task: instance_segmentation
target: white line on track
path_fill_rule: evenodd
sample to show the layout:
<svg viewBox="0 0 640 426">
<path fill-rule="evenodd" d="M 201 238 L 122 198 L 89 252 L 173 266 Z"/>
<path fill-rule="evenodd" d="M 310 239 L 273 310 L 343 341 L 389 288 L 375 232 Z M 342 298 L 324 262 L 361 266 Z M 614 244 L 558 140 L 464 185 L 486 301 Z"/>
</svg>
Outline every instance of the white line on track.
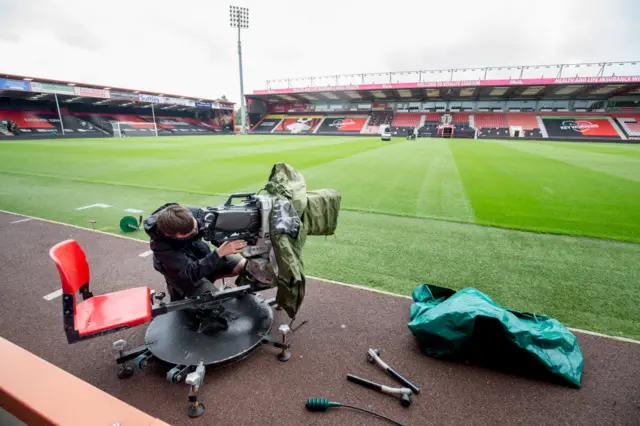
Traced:
<svg viewBox="0 0 640 426">
<path fill-rule="evenodd" d="M 10 214 L 10 215 L 26 217 L 37 220 L 58 225 L 70 227 L 86 231 L 98 233 L 110 236 L 111 237 L 121 238 L 140 243 L 148 244 L 148 241 L 141 240 L 121 235 L 114 234 L 70 224 L 37 217 L 33 216 L 29 216 L 13 212 L 0 209 L 0 213 Z M 350 284 L 338 281 L 330 280 L 318 277 L 307 275 L 307 278 L 331 284 L 339 285 L 356 289 L 378 293 L 399 298 L 412 299 L 410 296 L 388 292 L 354 284 Z M 636 340 L 622 337 L 603 334 L 591 331 L 568 327 L 567 328 L 572 331 L 575 332 L 628 343 L 640 344 L 640 340 Z"/>
<path fill-rule="evenodd" d="M 59 297 L 62 295 L 62 289 L 59 289 L 55 291 L 44 296 L 43 297 L 45 300 L 50 301 Z"/>
<path fill-rule="evenodd" d="M 144 252 L 137 255 L 140 257 L 146 257 L 152 254 L 153 252 L 150 250 Z"/>
<path fill-rule="evenodd" d="M 33 220 L 30 218 L 25 218 L 27 219 L 23 219 L 10 222 L 10 224 L 15 224 L 29 221 Z"/>
<path fill-rule="evenodd" d="M 112 206 L 110 205 L 101 203 L 97 203 L 97 204 L 88 205 L 77 208 L 76 210 L 84 210 L 96 207 L 103 208 L 108 208 Z"/>
</svg>

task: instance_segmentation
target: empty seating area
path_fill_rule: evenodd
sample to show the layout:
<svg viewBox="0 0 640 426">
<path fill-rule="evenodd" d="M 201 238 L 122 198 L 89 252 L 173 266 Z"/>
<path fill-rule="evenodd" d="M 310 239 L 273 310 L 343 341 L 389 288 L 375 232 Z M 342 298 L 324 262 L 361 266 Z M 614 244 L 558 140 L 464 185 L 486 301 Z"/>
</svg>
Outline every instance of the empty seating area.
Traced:
<svg viewBox="0 0 640 426">
<path fill-rule="evenodd" d="M 536 113 L 508 113 L 507 116 L 507 122 L 509 126 L 520 126 L 524 130 L 540 129 L 536 117 Z"/>
<path fill-rule="evenodd" d="M 631 117 L 619 116 L 615 119 L 618 122 L 619 126 L 626 135 L 632 137 L 640 137 L 640 115 L 637 117 Z"/>
<path fill-rule="evenodd" d="M 504 129 L 508 128 L 507 122 L 503 113 L 496 114 L 480 113 L 474 114 L 475 126 L 476 128 L 481 129 L 487 128 L 494 129 Z"/>
<path fill-rule="evenodd" d="M 435 122 L 439 123 L 441 119 L 441 114 L 439 113 L 427 113 L 425 119 L 425 123 L 430 123 Z"/>
<path fill-rule="evenodd" d="M 397 128 L 403 128 L 401 127 L 407 128 L 419 126 L 422 114 L 418 113 L 397 113 L 394 118 L 392 122 L 391 126 Z"/>
<path fill-rule="evenodd" d="M 467 113 L 454 113 L 453 116 L 453 123 L 465 124 L 469 125 L 469 114 Z"/>
<path fill-rule="evenodd" d="M 118 126 L 127 136 L 148 136 L 155 135 L 152 115 L 95 113 L 91 112 L 74 112 L 61 107 L 62 119 L 62 126 L 57 111 L 37 110 L 0 110 L 0 137 L 30 136 L 47 137 L 62 135 L 63 131 L 65 136 L 112 136 L 117 133 Z M 207 133 L 219 131 L 216 123 L 191 117 L 168 116 L 156 115 L 155 119 L 159 135 L 194 133 Z M 120 122 L 119 126 L 113 123 Z"/>
</svg>

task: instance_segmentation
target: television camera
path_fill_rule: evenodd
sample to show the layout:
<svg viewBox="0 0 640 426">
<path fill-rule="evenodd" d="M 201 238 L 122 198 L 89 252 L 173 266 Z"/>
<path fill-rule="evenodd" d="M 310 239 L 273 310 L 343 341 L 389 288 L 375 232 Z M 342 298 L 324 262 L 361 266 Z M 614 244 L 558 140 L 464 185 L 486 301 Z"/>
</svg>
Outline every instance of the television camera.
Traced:
<svg viewBox="0 0 640 426">
<path fill-rule="evenodd" d="M 278 277 L 274 265 L 277 265 L 270 238 L 270 229 L 269 216 L 273 207 L 271 198 L 267 196 L 261 196 L 254 193 L 235 193 L 230 195 L 224 205 L 204 208 L 203 220 L 204 222 L 203 239 L 210 242 L 217 247 L 226 241 L 243 240 L 247 242 L 247 246 L 243 250 L 241 254 L 247 259 L 247 268 L 252 277 L 265 284 L 275 285 Z M 233 199 L 242 199 L 241 203 L 233 204 Z"/>
</svg>

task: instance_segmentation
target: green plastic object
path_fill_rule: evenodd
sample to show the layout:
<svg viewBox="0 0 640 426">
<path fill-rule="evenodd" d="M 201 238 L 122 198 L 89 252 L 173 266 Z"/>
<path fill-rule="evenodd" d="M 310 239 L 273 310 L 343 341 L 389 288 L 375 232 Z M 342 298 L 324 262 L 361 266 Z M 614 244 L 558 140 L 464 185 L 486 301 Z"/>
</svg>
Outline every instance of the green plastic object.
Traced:
<svg viewBox="0 0 640 426">
<path fill-rule="evenodd" d="M 331 407 L 340 407 L 342 403 L 336 402 L 332 402 L 325 398 L 309 398 L 306 403 L 306 408 L 312 411 L 325 411 Z"/>
<path fill-rule="evenodd" d="M 540 380 L 545 380 L 580 389 L 584 363 L 583 356 L 575 336 L 557 320 L 544 315 L 520 312 L 498 305 L 484 293 L 474 288 L 467 288 L 457 291 L 429 284 L 423 284 L 414 289 L 412 296 L 414 301 L 410 308 L 409 330 L 415 337 L 422 352 L 431 357 L 472 363 Z"/>
<path fill-rule="evenodd" d="M 128 232 L 134 232 L 138 230 L 139 228 L 139 220 L 132 216 L 124 216 L 120 221 L 120 228 L 123 232 L 127 233 Z"/>
</svg>

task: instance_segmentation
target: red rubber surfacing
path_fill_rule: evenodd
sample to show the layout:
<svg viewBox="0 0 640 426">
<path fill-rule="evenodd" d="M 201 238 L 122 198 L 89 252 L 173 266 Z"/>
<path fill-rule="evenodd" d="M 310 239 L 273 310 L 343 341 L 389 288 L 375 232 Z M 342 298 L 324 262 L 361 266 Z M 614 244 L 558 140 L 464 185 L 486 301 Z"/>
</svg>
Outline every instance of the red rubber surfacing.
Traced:
<svg viewBox="0 0 640 426">
<path fill-rule="evenodd" d="M 21 217 L 0 213 L 1 250 L 0 255 L 0 282 L 4 293 L 0 301 L 0 335 L 124 401 L 173 425 L 190 424 L 365 425 L 390 424 L 372 416 L 344 408 L 331 409 L 324 413 L 310 413 L 304 408 L 307 397 L 322 397 L 371 409 L 408 425 L 531 424 L 634 425 L 640 417 L 640 345 L 585 335 L 577 334 L 585 360 L 582 390 L 578 390 L 466 365 L 432 359 L 420 353 L 408 328 L 410 300 L 332 284 L 308 281 L 306 298 L 297 321 L 310 320 L 292 338 L 292 360 L 281 364 L 276 358 L 277 350 L 269 345 L 260 348 L 246 359 L 235 364 L 207 372 L 199 396 L 206 409 L 204 417 L 193 421 L 186 416 L 188 387 L 184 382 L 172 386 L 165 378 L 166 368 L 152 366 L 123 381 L 116 378 L 117 369 L 110 344 L 121 337 L 127 339 L 130 346 L 143 344 L 146 326 L 71 345 L 67 344 L 62 330 L 61 299 L 46 301 L 43 296 L 61 288 L 56 269 L 48 254 L 49 247 L 67 238 L 75 238 L 86 252 L 91 270 L 92 291 L 97 294 L 143 285 L 161 291 L 165 288 L 162 278 L 151 266 L 151 257 L 139 257 L 149 246 L 138 242 L 36 220 L 14 224 L 9 223 Z M 378 368 L 366 362 L 365 353 L 369 347 L 379 348 L 385 361 L 420 387 L 422 393 L 414 395 L 412 407 L 402 408 L 397 399 L 361 387 L 345 380 L 348 373 L 392 386 L 400 386 Z M 288 320 L 286 313 L 275 311 L 274 329 Z M 263 294 L 265 298 L 274 295 L 272 290 Z"/>
</svg>

